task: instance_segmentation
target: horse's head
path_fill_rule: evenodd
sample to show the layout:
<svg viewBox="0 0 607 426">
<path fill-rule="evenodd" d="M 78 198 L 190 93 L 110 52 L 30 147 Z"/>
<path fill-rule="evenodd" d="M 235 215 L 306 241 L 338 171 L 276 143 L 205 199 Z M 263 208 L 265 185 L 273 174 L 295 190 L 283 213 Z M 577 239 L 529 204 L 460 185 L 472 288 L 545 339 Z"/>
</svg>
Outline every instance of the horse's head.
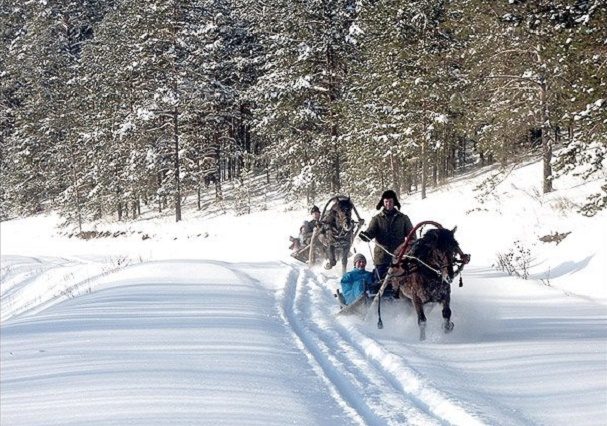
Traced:
<svg viewBox="0 0 607 426">
<path fill-rule="evenodd" d="M 331 209 L 334 213 L 336 218 L 337 224 L 343 231 L 348 232 L 353 228 L 352 213 L 353 208 L 353 204 L 349 197 L 346 199 L 340 199 L 334 203 Z"/>
<path fill-rule="evenodd" d="M 453 278 L 454 272 L 453 267 L 457 256 L 466 263 L 469 256 L 463 254 L 454 235 L 456 228 L 452 230 L 442 228 L 438 229 L 432 229 L 427 231 L 422 238 L 417 241 L 412 248 L 413 256 L 414 256 L 431 265 L 435 268 L 441 271 L 444 278 Z"/>
<path fill-rule="evenodd" d="M 458 243 L 454 236 L 456 229 L 455 227 L 453 230 L 443 228 L 439 229 L 434 229 L 427 232 L 433 240 L 436 248 L 441 251 L 449 254 L 454 255 L 460 251 Z"/>
</svg>

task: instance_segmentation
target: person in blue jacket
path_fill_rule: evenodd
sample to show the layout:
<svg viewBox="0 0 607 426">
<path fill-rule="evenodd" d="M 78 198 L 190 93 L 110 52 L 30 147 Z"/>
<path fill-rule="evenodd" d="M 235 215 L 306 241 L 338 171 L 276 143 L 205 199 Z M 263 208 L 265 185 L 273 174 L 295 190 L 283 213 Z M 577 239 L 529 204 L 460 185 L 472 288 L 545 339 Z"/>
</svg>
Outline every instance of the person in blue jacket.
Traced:
<svg viewBox="0 0 607 426">
<path fill-rule="evenodd" d="M 342 293 L 346 304 L 349 305 L 358 299 L 373 283 L 374 279 L 373 274 L 365 269 L 367 262 L 365 256 L 358 252 L 353 258 L 354 269 L 343 276 L 341 282 Z"/>
</svg>

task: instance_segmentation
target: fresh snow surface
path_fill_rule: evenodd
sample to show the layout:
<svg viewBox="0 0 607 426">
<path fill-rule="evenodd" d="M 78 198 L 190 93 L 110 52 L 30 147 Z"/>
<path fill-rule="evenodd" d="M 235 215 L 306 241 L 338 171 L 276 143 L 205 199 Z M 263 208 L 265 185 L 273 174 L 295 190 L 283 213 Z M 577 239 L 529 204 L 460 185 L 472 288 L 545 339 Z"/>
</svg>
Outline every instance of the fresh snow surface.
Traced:
<svg viewBox="0 0 607 426">
<path fill-rule="evenodd" d="M 555 193 L 539 195 L 541 164 L 531 163 L 522 167 L 476 171 L 440 187 L 421 202 L 418 193 L 400 200 L 412 221 L 435 220 L 448 227 L 458 226 L 456 238 L 473 259 L 463 272 L 464 286 L 452 288 L 453 333 L 441 333 L 440 307 L 426 306 L 429 339 L 419 342 L 415 315 L 402 301 L 382 305 L 383 330 L 377 329 L 375 311 L 363 318 L 338 316 L 333 291 L 338 286 L 339 270 L 311 269 L 289 257 L 288 239 L 307 215 L 306 205 L 283 202 L 276 193 L 269 195 L 247 215 L 234 216 L 227 205 L 209 205 L 204 214 L 186 209 L 182 223 L 150 211 L 137 221 L 88 224 L 86 230 L 125 232 L 120 236 L 85 240 L 68 237 L 54 214 L 1 222 L 0 424 L 4 425 L 101 424 L 162 424 L 445 425 L 604 425 L 607 418 L 607 216 L 604 211 L 591 219 L 578 215 L 575 207 L 603 183 L 558 179 Z M 496 257 L 519 245 L 529 253 L 528 280 L 495 269 Z M 571 232 L 560 244 L 539 242 L 539 237 L 556 232 Z M 376 211 L 356 205 L 367 222 Z M 368 255 L 370 246 L 357 240 L 355 250 Z"/>
</svg>

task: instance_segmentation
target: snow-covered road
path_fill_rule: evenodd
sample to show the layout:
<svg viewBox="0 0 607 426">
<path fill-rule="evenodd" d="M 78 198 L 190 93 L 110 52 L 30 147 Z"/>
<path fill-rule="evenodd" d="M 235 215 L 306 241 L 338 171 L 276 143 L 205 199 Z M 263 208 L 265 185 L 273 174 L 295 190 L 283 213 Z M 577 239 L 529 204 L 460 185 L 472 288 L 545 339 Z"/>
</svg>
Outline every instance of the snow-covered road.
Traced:
<svg viewBox="0 0 607 426">
<path fill-rule="evenodd" d="M 2 294 L 1 357 L 1 424 L 331 424 L 399 425 L 404 424 L 601 424 L 606 417 L 607 343 L 607 316 L 603 305 L 550 288 L 512 280 L 505 282 L 487 269 L 469 268 L 463 288 L 453 288 L 454 332 L 448 336 L 441 333 L 439 309 L 430 310 L 427 342 L 418 342 L 416 322 L 407 305 L 398 302 L 383 308 L 385 328 L 378 331 L 374 313 L 365 318 L 335 316 L 337 309 L 332 293 L 337 279 L 293 262 L 225 262 L 210 260 L 171 260 L 134 264 L 121 269 L 108 259 L 5 256 L 2 260 Z"/>
<path fill-rule="evenodd" d="M 239 424 L 243 421 L 260 424 L 293 424 L 312 423 L 351 424 L 352 420 L 326 390 L 323 381 L 309 364 L 280 316 L 273 296 L 248 275 L 233 265 L 201 261 L 167 261 L 135 265 L 120 273 L 107 275 L 102 281 L 95 283 L 92 293 L 72 298 L 38 313 L 6 321 L 2 326 L 2 424 L 163 424 L 172 423 Z"/>
</svg>

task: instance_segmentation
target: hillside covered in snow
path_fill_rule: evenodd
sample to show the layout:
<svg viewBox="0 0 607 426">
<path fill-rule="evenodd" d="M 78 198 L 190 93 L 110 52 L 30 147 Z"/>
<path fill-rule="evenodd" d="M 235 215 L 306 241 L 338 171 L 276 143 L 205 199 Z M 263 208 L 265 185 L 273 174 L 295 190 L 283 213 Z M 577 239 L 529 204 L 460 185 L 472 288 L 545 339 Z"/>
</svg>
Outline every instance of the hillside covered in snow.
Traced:
<svg viewBox="0 0 607 426">
<path fill-rule="evenodd" d="M 463 287 L 452 287 L 453 333 L 446 335 L 441 331 L 440 308 L 428 309 L 428 340 L 419 342 L 415 314 L 399 300 L 383 308 L 384 329 L 378 331 L 373 311 L 366 318 L 339 316 L 333 293 L 339 285 L 339 270 L 311 269 L 289 256 L 288 235 L 295 235 L 310 206 L 288 200 L 270 186 L 253 199 L 251 214 L 234 215 L 234 206 L 227 202 L 214 202 L 210 193 L 202 212 L 186 202 L 187 218 L 175 224 L 173 217 L 146 210 L 139 219 L 118 223 L 107 220 L 85 225 L 88 239 L 78 238 L 54 213 L 1 222 L 0 424 L 303 424 L 307 425 L 374 424 L 601 425 L 607 417 L 607 211 L 588 218 L 577 212 L 582 203 L 603 184 L 604 176 L 586 182 L 567 176 L 554 181 L 555 192 L 540 193 L 541 163 L 533 162 L 504 169 L 486 168 L 462 175 L 419 199 L 419 194 L 400 197 L 402 209 L 414 223 L 430 219 L 450 228 L 457 226 L 456 238 L 473 260 L 463 271 Z M 376 210 L 353 199 L 367 223 Z M 357 239 L 354 248 L 369 257 L 369 245 Z"/>
</svg>

